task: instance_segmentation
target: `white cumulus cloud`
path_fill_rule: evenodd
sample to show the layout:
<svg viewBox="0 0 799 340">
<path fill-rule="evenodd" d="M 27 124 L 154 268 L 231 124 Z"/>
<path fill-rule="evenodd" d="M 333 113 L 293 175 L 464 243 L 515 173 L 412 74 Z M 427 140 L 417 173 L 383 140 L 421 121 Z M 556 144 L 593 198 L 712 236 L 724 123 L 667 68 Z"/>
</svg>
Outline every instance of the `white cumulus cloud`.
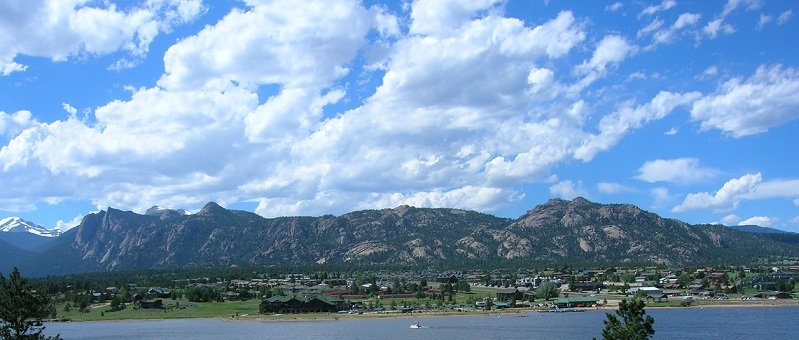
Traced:
<svg viewBox="0 0 799 340">
<path fill-rule="evenodd" d="M 26 110 L 21 110 L 10 114 L 0 110 L 0 135 L 15 136 L 23 130 L 36 124 L 35 118 L 34 120 L 30 111 Z"/>
<path fill-rule="evenodd" d="M 728 0 L 724 7 L 724 8 L 720 16 L 725 17 L 737 9 L 741 7 L 745 7 L 745 9 L 749 11 L 759 9 L 762 5 L 762 0 Z"/>
<path fill-rule="evenodd" d="M 693 31 L 689 29 L 696 25 L 701 18 L 701 14 L 693 13 L 682 13 L 672 25 L 662 29 L 661 27 L 665 21 L 655 18 L 649 25 L 638 31 L 637 36 L 640 38 L 648 34 L 652 33 L 652 44 L 646 47 L 645 50 L 653 50 L 657 45 L 673 43 L 675 41 L 682 35 L 695 35 Z"/>
<path fill-rule="evenodd" d="M 731 34 L 735 32 L 735 28 L 731 25 L 727 23 L 724 23 L 723 19 L 715 19 L 707 24 L 703 29 L 703 31 L 710 39 L 714 39 L 721 33 L 727 34 Z"/>
<path fill-rule="evenodd" d="M 622 8 L 623 7 L 623 3 L 621 2 L 615 2 L 615 3 L 608 5 L 605 8 L 605 10 L 610 12 L 614 12 Z"/>
<path fill-rule="evenodd" d="M 74 218 L 73 219 L 68 221 L 58 220 L 56 223 L 55 229 L 58 229 L 62 231 L 66 231 L 71 229 L 79 225 L 82 221 L 84 216 L 83 215 L 79 215 Z"/>
<path fill-rule="evenodd" d="M 410 33 L 434 36 L 452 31 L 472 20 L 478 11 L 485 10 L 501 2 L 500 0 L 419 0 L 414 3 L 412 8 L 411 15 L 412 23 L 410 27 Z"/>
<path fill-rule="evenodd" d="M 663 187 L 652 188 L 650 191 L 656 205 L 660 206 L 661 205 L 667 204 L 672 201 L 672 196 L 667 188 Z"/>
<path fill-rule="evenodd" d="M 793 17 L 793 11 L 794 10 L 790 9 L 783 12 L 778 16 L 777 20 L 777 24 L 779 25 L 783 25 Z"/>
<path fill-rule="evenodd" d="M 775 224 L 778 220 L 777 218 L 773 218 L 765 216 L 755 216 L 738 222 L 738 226 L 750 225 L 754 225 L 764 227 L 770 227 Z"/>
<path fill-rule="evenodd" d="M 672 209 L 673 212 L 684 212 L 692 210 L 704 210 L 723 211 L 737 208 L 743 196 L 753 191 L 758 184 L 762 182 L 762 176 L 759 172 L 755 174 L 748 174 L 738 178 L 732 179 L 727 182 L 716 193 L 703 192 L 687 195 L 681 204 Z"/>
<path fill-rule="evenodd" d="M 42 196 L 89 200 L 101 209 L 108 206 L 143 211 L 156 202 L 193 209 L 212 199 L 221 204 L 245 201 L 258 202 L 257 212 L 267 216 L 340 212 L 402 204 L 491 210 L 523 197 L 515 188 L 518 184 L 548 180 L 551 167 L 569 159 L 572 151 L 585 138 L 582 128 L 589 109 L 583 100 L 552 101 L 561 95 L 554 61 L 565 56 L 586 38 L 584 30 L 571 12 L 565 11 L 540 24 L 527 23 L 494 10 L 497 2 L 415 2 L 411 11 L 412 34 L 400 36 L 399 20 L 380 8 L 364 8 L 359 1 L 308 1 L 299 6 L 293 1 L 247 1 L 247 9 L 234 9 L 219 21 L 173 44 L 164 55 L 164 73 L 154 87 L 130 88 L 131 98 L 115 100 L 94 109 L 92 120 L 81 120 L 73 114 L 67 120 L 39 123 L 21 113 L 3 116 L 3 123 L 19 120 L 26 124 L 5 124 L 10 141 L 0 152 L 0 163 L 5 171 L 0 179 L 0 187 L 13 188 L 4 194 L 26 201 Z M 346 99 L 350 88 L 340 80 L 355 72 L 381 78 L 378 87 L 359 104 L 323 117 L 327 108 Z M 355 70 L 360 53 L 374 43 L 386 47 L 380 61 Z M 594 60 L 596 68 L 619 62 L 619 57 L 600 49 Z M 459 12 L 451 15 L 430 10 L 459 5 Z M 547 109 L 530 106 L 536 102 L 549 102 Z M 276 88 L 276 92 L 260 91 L 266 86 Z M 420 22 L 427 19 L 439 19 L 435 24 Z M 27 186 L 14 185 L 24 179 Z"/>
<path fill-rule="evenodd" d="M 721 84 L 713 94 L 707 95 L 693 103 L 691 114 L 692 119 L 701 122 L 701 130 L 705 131 L 713 128 L 718 129 L 737 138 L 762 133 L 775 126 L 781 125 L 799 118 L 799 71 L 794 68 L 784 68 L 779 65 L 769 67 L 765 66 L 759 67 L 753 76 L 746 79 L 736 77 Z"/>
<path fill-rule="evenodd" d="M 626 192 L 630 192 L 634 191 L 634 188 L 617 183 L 605 182 L 601 182 L 597 184 L 597 191 L 607 194 L 614 194 Z"/>
<path fill-rule="evenodd" d="M 580 65 L 575 68 L 575 72 L 585 77 L 572 87 L 571 92 L 580 92 L 598 79 L 606 75 L 608 68 L 614 67 L 636 52 L 637 48 L 628 42 L 622 37 L 617 35 L 607 35 L 597 45 L 590 60 L 586 60 Z"/>
<path fill-rule="evenodd" d="M 672 27 L 675 29 L 681 29 L 690 26 L 696 25 L 701 18 L 701 14 L 691 13 L 682 13 L 675 22 Z"/>
<path fill-rule="evenodd" d="M 172 30 L 177 25 L 193 21 L 204 11 L 201 0 L 171 0 L 149 1 L 137 7 L 120 9 L 114 3 L 79 0 L 71 1 L 55 0 L 5 1 L 0 6 L 0 36 L 4 36 L 0 48 L 0 63 L 3 75 L 25 70 L 26 66 L 16 62 L 15 58 L 19 55 L 46 57 L 56 61 L 61 61 L 71 57 L 85 55 L 102 55 L 121 50 L 126 51 L 135 58 L 143 57 L 149 50 L 149 46 L 158 34 Z"/>
<path fill-rule="evenodd" d="M 235 10 L 228 14 L 218 23 L 203 30 L 196 35 L 183 40 L 169 48 L 164 57 L 165 74 L 159 81 L 159 85 L 171 90 L 214 89 L 224 88 L 231 80 L 250 88 L 266 84 L 281 84 L 289 90 L 310 88 L 317 91 L 348 72 L 346 65 L 365 42 L 365 36 L 373 23 L 373 13 L 351 1 L 306 1 L 301 7 L 286 1 L 274 1 L 260 4 L 248 11 Z"/>
<path fill-rule="evenodd" d="M 776 179 L 762 182 L 751 192 L 744 197 L 750 199 L 782 198 L 788 198 L 799 197 L 799 179 Z"/>
<path fill-rule="evenodd" d="M 574 182 L 570 180 L 564 180 L 553 185 L 549 187 L 550 194 L 554 197 L 566 199 L 572 199 L 578 197 L 587 197 L 587 192 L 583 189 L 581 181 Z"/>
<path fill-rule="evenodd" d="M 628 57 L 629 55 L 635 51 L 635 47 L 626 41 L 623 37 L 616 35 L 605 36 L 598 44 L 590 60 L 583 65 L 589 69 L 604 71 L 609 64 L 618 64 Z"/>
<path fill-rule="evenodd" d="M 742 220 L 740 217 L 734 214 L 731 214 L 724 217 L 720 220 L 720 223 L 726 225 L 733 225 L 737 223 Z"/>
<path fill-rule="evenodd" d="M 636 178 L 651 183 L 660 182 L 691 183 L 714 177 L 719 172 L 715 170 L 701 167 L 697 158 L 680 158 L 667 160 L 660 159 L 646 162 L 639 168 Z"/>
<path fill-rule="evenodd" d="M 794 69 L 768 66 L 751 78 L 726 78 L 716 91 L 705 95 L 679 85 L 662 86 L 672 75 L 631 59 L 642 51 L 633 38 L 613 29 L 593 30 L 593 20 L 565 10 L 540 19 L 507 17 L 505 0 L 425 0 L 402 3 L 401 9 L 354 0 L 244 0 L 232 6 L 228 13 L 168 36 L 169 42 L 155 39 L 205 13 L 201 1 L 147 0 L 115 6 L 113 1 L 15 2 L 28 11 L 16 16 L 0 5 L 0 34 L 0 57 L 0 71 L 7 74 L 24 70 L 27 57 L 109 63 L 119 78 L 92 102 L 69 97 L 53 99 L 55 112 L 32 113 L 13 104 L 0 113 L 0 136 L 5 142 L 0 150 L 0 207 L 28 211 L 40 203 L 54 204 L 65 199 L 89 201 L 96 206 L 143 211 L 154 204 L 194 209 L 212 200 L 221 204 L 252 203 L 263 216 L 323 214 L 406 204 L 491 211 L 522 199 L 527 185 L 544 185 L 557 197 L 586 196 L 590 188 L 607 195 L 639 191 L 612 181 L 584 187 L 582 181 L 558 181 L 558 166 L 579 160 L 590 162 L 598 153 L 610 151 L 627 135 L 686 106 L 703 130 L 716 128 L 738 137 L 794 120 Z M 670 207 L 679 202 L 665 183 L 695 183 L 714 174 L 693 158 L 655 160 L 640 166 L 638 178 L 664 186 L 650 191 L 657 204 Z M 673 38 L 702 33 L 699 14 L 685 13 L 658 19 L 677 2 L 665 1 L 645 11 L 651 23 L 640 32 L 643 37 L 673 30 Z M 791 178 L 758 183 L 752 190 L 725 188 L 709 195 L 712 210 L 736 205 L 738 200 L 769 196 L 793 199 Z M 156 42 L 163 53 L 163 71 L 148 53 Z M 128 68 L 142 64 L 150 73 L 130 81 Z M 732 74 L 725 61 L 705 72 Z M 681 209 L 695 209 L 699 204 L 687 198 Z M 608 6 L 607 11 L 628 11 L 620 3 Z M 43 26 L 40 32 L 23 31 L 35 23 Z M 123 96 L 109 101 L 104 99 L 123 89 Z M 3 79 L 32 81 L 17 74 Z M 654 138 L 666 138 L 658 124 Z M 77 219 L 58 224 L 66 230 Z M 10 22 L 23 24 L 6 31 Z"/>
<path fill-rule="evenodd" d="M 648 103 L 634 107 L 629 103 L 625 103 L 613 113 L 602 118 L 599 123 L 599 134 L 594 134 L 585 139 L 583 143 L 575 150 L 574 157 L 585 162 L 590 161 L 597 153 L 609 150 L 631 130 L 639 128 L 649 121 L 661 119 L 680 106 L 690 104 L 701 95 L 696 92 L 682 94 L 667 92 L 661 92 Z"/>
<path fill-rule="evenodd" d="M 658 12 L 667 10 L 677 5 L 677 2 L 673 0 L 665 0 L 658 5 L 652 5 L 645 8 L 639 15 L 639 17 L 646 15 L 652 15 Z"/>
<path fill-rule="evenodd" d="M 758 22 L 757 27 L 758 30 L 762 29 L 766 25 L 772 21 L 774 19 L 770 16 L 765 14 L 761 14 Z"/>
</svg>

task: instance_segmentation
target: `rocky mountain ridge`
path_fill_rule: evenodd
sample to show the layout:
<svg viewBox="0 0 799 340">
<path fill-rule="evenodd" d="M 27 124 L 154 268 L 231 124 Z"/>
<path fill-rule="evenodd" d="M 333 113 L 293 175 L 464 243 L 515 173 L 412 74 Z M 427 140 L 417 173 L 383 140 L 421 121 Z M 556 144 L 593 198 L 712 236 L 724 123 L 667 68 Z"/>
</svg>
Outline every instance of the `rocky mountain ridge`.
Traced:
<svg viewBox="0 0 799 340">
<path fill-rule="evenodd" d="M 160 214 L 141 215 L 112 208 L 86 216 L 80 225 L 64 233 L 47 250 L 15 261 L 0 255 L 3 268 L 16 264 L 38 275 L 188 266 L 208 267 L 330 264 L 419 266 L 453 268 L 475 266 L 498 266 L 532 264 L 613 263 L 691 264 L 745 262 L 761 257 L 799 255 L 799 239 L 796 234 L 763 234 L 749 233 L 718 225 L 690 225 L 680 221 L 663 218 L 629 204 L 600 204 L 577 198 L 573 200 L 553 199 L 532 209 L 516 220 L 466 210 L 419 208 L 403 206 L 392 209 L 356 211 L 339 216 L 265 218 L 250 212 L 225 209 L 215 203 L 210 203 L 197 213 L 189 215 L 165 208 Z"/>
</svg>

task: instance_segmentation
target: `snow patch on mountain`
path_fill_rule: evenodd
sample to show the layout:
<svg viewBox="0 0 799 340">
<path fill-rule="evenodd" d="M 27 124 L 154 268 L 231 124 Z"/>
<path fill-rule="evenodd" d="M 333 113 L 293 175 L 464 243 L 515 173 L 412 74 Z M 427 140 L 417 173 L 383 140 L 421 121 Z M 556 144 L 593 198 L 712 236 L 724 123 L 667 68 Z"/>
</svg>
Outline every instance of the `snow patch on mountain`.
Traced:
<svg viewBox="0 0 799 340">
<path fill-rule="evenodd" d="M 56 229 L 48 229 L 40 225 L 22 219 L 18 217 L 8 217 L 0 220 L 0 232 L 21 233 L 25 232 L 44 237 L 58 237 L 63 231 Z"/>
</svg>

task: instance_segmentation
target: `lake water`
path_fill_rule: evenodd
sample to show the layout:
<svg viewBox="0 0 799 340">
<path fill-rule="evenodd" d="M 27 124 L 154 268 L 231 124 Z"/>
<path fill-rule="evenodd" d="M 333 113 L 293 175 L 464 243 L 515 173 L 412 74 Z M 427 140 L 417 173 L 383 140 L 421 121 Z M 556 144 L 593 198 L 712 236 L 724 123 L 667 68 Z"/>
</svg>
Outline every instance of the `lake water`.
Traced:
<svg viewBox="0 0 799 340">
<path fill-rule="evenodd" d="M 529 317 L 520 317 L 509 315 L 447 317 L 374 319 L 348 319 L 344 316 L 337 321 L 229 321 L 214 319 L 155 320 L 151 321 L 112 321 L 69 323 L 48 323 L 44 334 L 51 335 L 59 334 L 65 339 L 589 339 L 600 336 L 604 327 L 605 311 L 588 311 L 581 313 L 528 313 Z M 786 339 L 799 337 L 799 307 L 752 307 L 748 308 L 721 308 L 651 309 L 646 312 L 655 318 L 655 339 Z M 410 324 L 419 321 L 423 329 L 411 329 Z"/>
</svg>

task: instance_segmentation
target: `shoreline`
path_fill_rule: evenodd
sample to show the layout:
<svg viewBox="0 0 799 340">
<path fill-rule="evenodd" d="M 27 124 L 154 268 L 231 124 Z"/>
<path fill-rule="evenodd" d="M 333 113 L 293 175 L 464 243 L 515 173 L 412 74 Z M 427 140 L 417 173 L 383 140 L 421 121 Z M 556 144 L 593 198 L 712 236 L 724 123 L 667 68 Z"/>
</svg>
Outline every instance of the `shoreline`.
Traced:
<svg viewBox="0 0 799 340">
<path fill-rule="evenodd" d="M 438 318 L 477 316 L 517 317 L 550 309 L 509 308 L 509 309 L 499 311 L 495 310 L 487 312 L 472 310 L 460 312 L 456 311 L 433 311 L 412 313 L 386 312 L 375 312 L 359 314 L 250 314 L 235 316 L 218 316 L 174 318 L 121 318 L 117 319 L 109 318 L 97 320 L 47 320 L 46 323 L 116 321 L 151 321 L 197 319 L 215 319 L 232 322 L 294 322 L 354 320 L 375 319 L 405 319 Z M 646 310 L 669 309 L 737 308 L 770 308 L 799 307 L 799 300 L 757 300 L 753 301 L 729 300 L 695 300 L 691 306 L 682 307 L 678 306 L 657 306 L 647 305 Z M 588 312 L 615 312 L 617 304 L 610 304 L 602 308 L 576 308 Z"/>
<path fill-rule="evenodd" d="M 777 299 L 773 300 L 767 299 L 762 300 L 695 300 L 693 305 L 686 307 L 673 307 L 669 306 L 657 307 L 647 307 L 652 309 L 665 308 L 702 308 L 706 307 L 711 308 L 743 308 L 754 307 L 752 308 L 761 307 L 799 307 L 799 300 L 789 299 Z"/>
<path fill-rule="evenodd" d="M 501 312 L 493 311 L 487 313 L 478 311 L 460 312 L 431 312 L 415 313 L 411 315 L 390 313 L 378 314 L 367 314 L 369 313 L 351 315 L 347 314 L 341 315 L 316 315 L 292 314 L 270 315 L 249 315 L 236 318 L 224 317 L 219 320 L 234 322 L 246 322 L 250 321 L 261 322 L 290 322 L 327 321 L 377 319 L 391 318 L 396 319 L 415 319 L 481 316 L 514 317 L 545 311 L 542 309 L 509 309 Z M 799 307 L 799 300 L 772 300 L 768 301 L 733 301 L 733 303 L 725 303 L 699 304 L 686 307 L 664 306 L 660 307 L 654 306 L 647 306 L 646 310 L 671 309 L 735 308 L 774 308 Z M 612 313 L 618 310 L 614 307 L 601 308 L 579 308 L 586 312 L 605 312 Z"/>
<path fill-rule="evenodd" d="M 537 313 L 548 309 L 511 308 L 506 310 L 485 312 L 476 311 L 458 312 L 425 312 L 410 314 L 390 313 L 370 314 L 372 313 L 356 314 L 328 315 L 296 314 L 264 315 L 260 314 L 243 316 L 236 318 L 225 317 L 220 319 L 227 321 L 274 321 L 278 322 L 285 321 L 335 321 L 345 319 L 350 319 L 354 320 L 391 318 L 398 319 L 454 317 L 479 316 L 500 316 L 517 317 L 521 314 Z M 701 300 L 704 302 L 685 307 L 671 306 L 647 306 L 646 310 L 669 309 L 692 309 L 715 308 L 772 308 L 799 307 L 799 300 L 763 300 L 749 301 L 727 300 L 716 300 L 711 302 Z M 586 312 L 615 312 L 617 304 L 601 308 L 579 308 Z"/>
</svg>

